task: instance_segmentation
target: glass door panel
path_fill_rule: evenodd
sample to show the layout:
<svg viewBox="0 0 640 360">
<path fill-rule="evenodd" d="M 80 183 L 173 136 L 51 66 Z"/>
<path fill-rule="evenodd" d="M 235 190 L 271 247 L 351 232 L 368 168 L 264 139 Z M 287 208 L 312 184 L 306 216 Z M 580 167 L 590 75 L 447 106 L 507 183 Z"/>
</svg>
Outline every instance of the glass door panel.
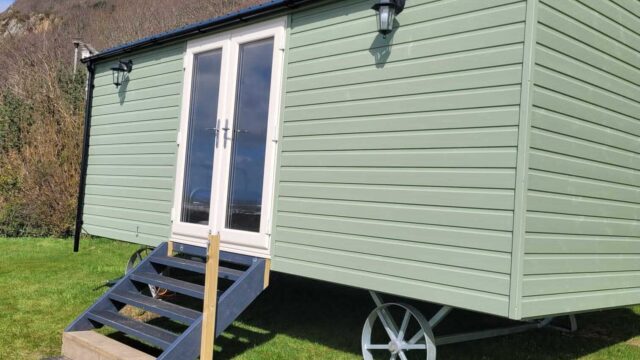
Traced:
<svg viewBox="0 0 640 360">
<path fill-rule="evenodd" d="M 210 234 L 220 233 L 221 250 L 269 257 L 269 234 L 271 214 L 267 209 L 271 209 L 274 168 L 277 143 L 271 140 L 276 138 L 284 55 L 285 19 L 281 18 L 231 31 L 188 41 L 185 57 L 185 71 L 176 181 L 173 215 L 172 241 L 206 247 Z"/>
<path fill-rule="evenodd" d="M 265 157 L 269 117 L 274 39 L 267 39 L 239 45 L 238 69 L 232 143 L 229 174 L 226 222 L 226 228 L 254 232 L 260 232 L 263 196 L 263 188 L 265 172 Z"/>
<path fill-rule="evenodd" d="M 195 224 L 208 225 L 209 221 L 212 196 L 212 181 L 214 162 L 215 146 L 217 130 L 218 100 L 219 95 L 222 54 L 222 50 L 215 50 L 194 55 L 190 111 L 186 148 L 181 215 L 181 222 Z"/>
</svg>

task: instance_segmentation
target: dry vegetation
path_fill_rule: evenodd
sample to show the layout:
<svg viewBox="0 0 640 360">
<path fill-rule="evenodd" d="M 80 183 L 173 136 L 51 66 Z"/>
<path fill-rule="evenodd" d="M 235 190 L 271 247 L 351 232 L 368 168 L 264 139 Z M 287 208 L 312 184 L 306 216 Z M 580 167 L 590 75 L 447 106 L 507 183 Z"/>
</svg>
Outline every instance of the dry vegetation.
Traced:
<svg viewBox="0 0 640 360">
<path fill-rule="evenodd" d="M 9 12 L 0 15 L 0 20 L 9 17 L 25 20 L 38 16 L 48 22 L 28 29 L 22 34 L 0 38 L 0 235 L 64 236 L 70 233 L 74 219 L 80 159 L 85 75 L 83 71 L 72 74 L 73 38 L 80 37 L 98 49 L 112 46 L 197 21 L 213 17 L 262 2 L 261 0 L 17 0 Z"/>
</svg>

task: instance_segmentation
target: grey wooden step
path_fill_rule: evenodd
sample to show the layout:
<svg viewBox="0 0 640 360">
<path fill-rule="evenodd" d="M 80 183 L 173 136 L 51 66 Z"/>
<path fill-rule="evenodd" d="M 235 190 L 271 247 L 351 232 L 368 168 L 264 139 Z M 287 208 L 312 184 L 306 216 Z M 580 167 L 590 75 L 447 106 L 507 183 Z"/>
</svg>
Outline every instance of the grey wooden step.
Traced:
<svg viewBox="0 0 640 360">
<path fill-rule="evenodd" d="M 203 275 L 205 272 L 205 263 L 176 257 L 164 256 L 155 256 L 149 260 L 153 263 L 168 266 L 168 267 L 180 269 L 198 273 Z"/>
<path fill-rule="evenodd" d="M 153 263 L 184 270 L 201 274 L 205 274 L 205 263 L 192 260 L 168 256 L 155 256 L 149 260 Z M 234 281 L 241 277 L 244 271 L 222 266 L 220 266 L 218 271 L 219 273 L 219 278 Z"/>
<path fill-rule="evenodd" d="M 203 257 L 207 257 L 207 248 L 205 247 L 197 246 L 175 242 L 173 244 L 173 251 L 179 253 L 195 256 Z"/>
<path fill-rule="evenodd" d="M 147 272 L 133 272 L 130 276 L 132 280 L 143 283 L 152 285 L 178 293 L 200 299 L 204 299 L 204 287 L 200 285 L 172 278 L 158 274 Z"/>
<path fill-rule="evenodd" d="M 219 274 L 219 278 L 226 279 L 226 280 L 235 281 L 239 279 L 244 273 L 244 271 L 230 268 L 222 266 L 219 266 L 218 270 Z"/>
<path fill-rule="evenodd" d="M 156 299 L 136 292 L 120 290 L 114 292 L 109 295 L 109 298 L 121 303 L 131 305 L 173 320 L 189 325 L 196 321 L 201 316 L 200 312 L 171 303 Z"/>
<path fill-rule="evenodd" d="M 165 349 L 175 342 L 178 337 L 178 335 L 168 331 L 127 317 L 122 315 L 117 312 L 108 310 L 103 311 L 89 312 L 87 315 L 89 319 L 110 327 L 143 341 L 159 347 Z"/>
<path fill-rule="evenodd" d="M 222 250 L 220 253 L 220 261 L 244 266 L 249 267 L 254 264 L 255 258 L 245 255 L 227 252 Z"/>
<path fill-rule="evenodd" d="M 79 331 L 77 332 L 64 332 L 63 337 L 62 354 L 64 360 L 86 360 L 90 359 L 109 360 L 153 360 L 155 357 L 121 343 L 104 335 L 91 331 Z"/>
<path fill-rule="evenodd" d="M 221 251 L 219 255 L 220 257 L 220 261 L 225 262 L 241 265 L 249 267 L 249 266 L 253 265 L 255 258 L 245 255 L 233 253 L 225 251 Z M 206 257 L 206 248 L 202 247 L 185 244 L 181 244 L 176 242 L 174 245 L 174 251 L 180 253 L 195 256 L 202 257 Z"/>
<path fill-rule="evenodd" d="M 139 285 L 151 285 L 162 288 L 200 300 L 204 299 L 204 286 L 163 275 L 157 271 L 159 266 L 186 270 L 193 274 L 202 274 L 205 269 L 204 263 L 188 259 L 167 256 L 169 248 L 168 243 L 162 243 L 132 271 L 128 273 L 113 286 L 88 309 L 75 319 L 65 330 L 65 338 L 72 339 L 74 335 L 106 325 L 141 341 L 163 349 L 158 360 L 185 360 L 198 359 L 202 330 L 202 314 L 189 308 L 152 298 L 136 290 L 132 283 Z M 220 251 L 219 278 L 231 280 L 232 284 L 223 284 L 217 289 L 218 295 L 217 313 L 214 337 L 219 336 L 256 298 L 264 289 L 267 264 L 265 259 Z M 97 337 L 85 335 L 87 345 L 78 345 L 74 340 L 67 340 L 67 353 L 71 354 L 76 350 L 79 355 L 71 359 L 130 360 L 150 360 L 146 354 L 137 352 L 123 344 L 114 344 L 112 339 L 105 340 L 101 335 Z M 123 316 L 117 309 L 123 304 L 131 305 L 187 325 L 180 335 L 164 329 Z M 177 244 L 173 251 L 202 257 L 203 248 Z M 104 355 L 101 350 L 118 347 L 118 357 Z M 176 301 L 192 301 L 177 295 Z"/>
</svg>

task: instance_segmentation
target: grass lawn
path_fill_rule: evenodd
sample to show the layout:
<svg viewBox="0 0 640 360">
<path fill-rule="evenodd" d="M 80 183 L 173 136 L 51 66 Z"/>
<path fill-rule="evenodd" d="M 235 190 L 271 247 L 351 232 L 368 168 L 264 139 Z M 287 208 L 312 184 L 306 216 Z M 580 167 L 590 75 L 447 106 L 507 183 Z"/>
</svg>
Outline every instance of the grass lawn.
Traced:
<svg viewBox="0 0 640 360">
<path fill-rule="evenodd" d="M 105 291 L 104 283 L 121 275 L 127 259 L 137 246 L 100 239 L 84 241 L 79 254 L 73 254 L 71 240 L 47 239 L 0 239 L 0 359 L 38 359 L 59 354 L 62 329 Z M 217 359 L 360 359 L 359 341 L 362 323 L 373 306 L 366 292 L 274 273 L 272 285 L 219 340 Z M 640 307 L 578 315 L 580 330 L 572 335 L 547 329 L 505 337 L 440 347 L 438 359 L 510 359 L 640 359 Z M 473 330 L 504 324 L 504 320 L 462 311 L 455 312 L 437 328 L 436 334 L 464 330 Z M 435 308 L 418 304 L 427 315 L 432 314 Z"/>
</svg>

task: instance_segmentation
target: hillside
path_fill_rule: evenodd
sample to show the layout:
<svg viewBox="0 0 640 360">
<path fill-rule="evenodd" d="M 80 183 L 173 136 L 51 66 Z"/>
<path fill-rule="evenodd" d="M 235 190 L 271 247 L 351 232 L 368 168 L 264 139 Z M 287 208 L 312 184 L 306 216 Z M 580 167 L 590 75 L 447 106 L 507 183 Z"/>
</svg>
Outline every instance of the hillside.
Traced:
<svg viewBox="0 0 640 360">
<path fill-rule="evenodd" d="M 32 235 L 36 236 L 69 235 L 74 221 L 79 169 L 83 112 L 85 73 L 81 71 L 74 75 L 72 71 L 73 50 L 72 39 L 79 38 L 98 49 L 102 49 L 194 22 L 217 16 L 258 3 L 263 0 L 38 0 L 17 0 L 8 10 L 0 14 L 0 73 L 0 236 Z"/>
</svg>

